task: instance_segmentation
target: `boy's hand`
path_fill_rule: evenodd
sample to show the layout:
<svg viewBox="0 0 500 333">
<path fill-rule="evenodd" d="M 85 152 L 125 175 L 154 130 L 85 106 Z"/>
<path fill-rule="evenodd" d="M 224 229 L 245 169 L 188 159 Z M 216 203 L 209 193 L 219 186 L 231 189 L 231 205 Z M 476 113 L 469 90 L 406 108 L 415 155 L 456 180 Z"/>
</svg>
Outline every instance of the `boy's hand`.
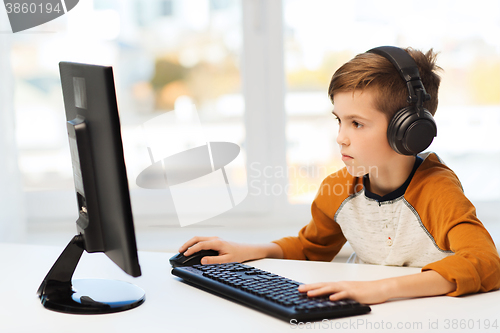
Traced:
<svg viewBox="0 0 500 333">
<path fill-rule="evenodd" d="M 193 237 L 179 248 L 179 252 L 187 256 L 202 250 L 214 250 L 219 252 L 219 256 L 208 256 L 203 258 L 201 262 L 203 264 L 216 264 L 232 262 L 242 262 L 247 260 L 254 259 L 254 252 L 251 247 L 241 244 L 225 241 L 217 237 Z"/>
<path fill-rule="evenodd" d="M 308 284 L 300 285 L 297 289 L 301 292 L 307 292 L 308 297 L 314 297 L 324 295 L 329 295 L 330 300 L 335 301 L 347 298 L 353 299 L 364 304 L 375 304 L 384 302 L 389 298 L 386 292 L 386 287 L 383 280 L 378 280 L 376 281 L 351 281 L 329 282 Z"/>
<path fill-rule="evenodd" d="M 428 270 L 420 273 L 372 281 L 348 281 L 319 283 L 300 285 L 298 289 L 301 292 L 307 292 L 307 295 L 311 297 L 330 294 L 330 300 L 334 301 L 346 298 L 350 298 L 365 304 L 375 304 L 384 302 L 390 298 L 415 297 L 443 295 L 456 290 L 457 284 L 447 280 L 437 272 L 432 270 Z"/>
</svg>

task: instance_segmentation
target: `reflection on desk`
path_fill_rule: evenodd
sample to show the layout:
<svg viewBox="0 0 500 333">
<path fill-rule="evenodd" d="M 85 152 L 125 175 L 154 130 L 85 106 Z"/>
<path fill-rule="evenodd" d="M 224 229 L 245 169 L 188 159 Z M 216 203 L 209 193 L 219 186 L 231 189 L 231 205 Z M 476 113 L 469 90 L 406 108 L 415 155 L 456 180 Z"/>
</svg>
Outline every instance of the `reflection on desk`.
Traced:
<svg viewBox="0 0 500 333">
<path fill-rule="evenodd" d="M 146 291 L 146 302 L 136 309 L 109 315 L 68 315 L 47 310 L 41 305 L 36 293 L 38 286 L 65 246 L 53 247 L 18 244 L 0 244 L 0 266 L 4 270 L 1 277 L 3 302 L 0 306 L 0 332 L 48 332 L 52 333 L 85 332 L 258 332 L 289 332 L 294 329 L 307 331 L 344 330 L 356 332 L 381 332 L 389 330 L 409 332 L 472 331 L 483 331 L 500 330 L 500 291 L 461 297 L 435 297 L 393 300 L 382 304 L 371 306 L 372 312 L 367 315 L 310 323 L 288 323 L 190 286 L 170 274 L 171 269 L 168 260 L 174 253 L 138 252 L 143 275 L 137 279 L 127 275 L 103 254 L 84 254 L 75 274 L 74 278 L 106 278 L 132 282 Z M 345 280 L 371 280 L 417 273 L 419 268 L 396 267 L 269 259 L 264 259 L 246 263 L 253 266 L 305 283 Z"/>
</svg>

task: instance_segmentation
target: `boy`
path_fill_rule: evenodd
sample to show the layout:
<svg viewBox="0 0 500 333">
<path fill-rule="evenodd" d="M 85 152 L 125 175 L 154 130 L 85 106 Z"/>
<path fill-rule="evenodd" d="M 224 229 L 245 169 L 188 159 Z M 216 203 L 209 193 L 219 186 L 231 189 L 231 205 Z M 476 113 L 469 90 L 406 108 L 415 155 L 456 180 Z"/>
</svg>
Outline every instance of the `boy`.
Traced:
<svg viewBox="0 0 500 333">
<path fill-rule="evenodd" d="M 422 271 L 418 274 L 373 281 L 347 281 L 318 283 L 300 286 L 298 291 L 307 292 L 308 296 L 330 295 L 331 300 L 350 298 L 366 304 L 380 303 L 392 298 L 443 295 L 456 296 L 471 293 L 488 291 L 500 288 L 500 259 L 492 239 L 476 216 L 474 207 L 465 196 L 457 176 L 433 153 L 404 155 L 388 142 L 388 128 L 391 120 L 398 111 L 408 105 L 409 90 L 397 69 L 386 57 L 369 51 L 357 56 L 338 69 L 332 77 L 329 93 L 339 125 L 337 141 L 346 167 L 324 179 L 312 206 L 312 221 L 301 229 L 297 237 L 286 237 L 268 244 L 258 245 L 238 244 L 211 237 L 195 237 L 182 245 L 179 251 L 187 255 L 206 249 L 218 250 L 219 256 L 203 258 L 202 264 L 245 261 L 262 258 L 280 258 L 331 261 L 347 240 L 356 252 L 349 261 L 373 264 L 422 267 Z M 431 50 L 425 54 L 411 49 L 404 49 L 417 64 L 422 84 L 430 95 L 429 101 L 419 94 L 419 103 L 433 115 L 438 107 L 437 95 L 440 79 L 436 72 L 435 55 Z"/>
</svg>

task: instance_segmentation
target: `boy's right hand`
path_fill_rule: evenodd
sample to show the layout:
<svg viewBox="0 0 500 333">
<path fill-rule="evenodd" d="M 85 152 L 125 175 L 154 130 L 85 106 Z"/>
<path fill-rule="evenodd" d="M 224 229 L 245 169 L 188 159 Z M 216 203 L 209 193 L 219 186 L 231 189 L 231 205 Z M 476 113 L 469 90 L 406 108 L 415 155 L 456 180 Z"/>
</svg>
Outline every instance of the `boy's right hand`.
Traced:
<svg viewBox="0 0 500 333">
<path fill-rule="evenodd" d="M 196 236 L 188 241 L 179 248 L 179 252 L 184 254 L 186 257 L 202 250 L 214 250 L 219 252 L 219 256 L 208 256 L 203 258 L 201 262 L 203 264 L 216 264 L 232 262 L 241 262 L 253 259 L 258 259 L 255 257 L 255 251 L 253 251 L 252 246 L 246 245 L 225 241 L 217 237 L 200 237 Z"/>
</svg>

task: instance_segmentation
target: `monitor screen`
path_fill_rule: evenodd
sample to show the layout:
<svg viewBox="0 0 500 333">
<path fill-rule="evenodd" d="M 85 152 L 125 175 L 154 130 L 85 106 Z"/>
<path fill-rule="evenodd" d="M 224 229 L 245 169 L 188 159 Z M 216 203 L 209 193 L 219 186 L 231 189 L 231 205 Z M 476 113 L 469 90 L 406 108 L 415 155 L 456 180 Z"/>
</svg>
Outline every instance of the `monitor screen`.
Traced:
<svg viewBox="0 0 500 333">
<path fill-rule="evenodd" d="M 121 311 L 140 305 L 144 300 L 144 293 L 141 289 L 131 284 L 104 282 L 100 280 L 73 281 L 71 277 L 83 251 L 90 252 L 103 252 L 129 275 L 136 277 L 141 275 L 138 257 L 126 170 L 123 153 L 120 125 L 112 67 L 62 62 L 59 64 L 64 102 L 78 208 L 78 218 L 76 222 L 77 234 L 63 252 L 41 285 L 38 292 L 45 307 L 58 311 L 77 313 L 100 313 Z M 98 291 L 103 289 L 108 291 L 116 289 L 115 295 L 108 299 Z M 84 289 L 89 289 L 88 293 L 81 294 Z M 77 282 L 79 286 L 75 292 Z"/>
</svg>

